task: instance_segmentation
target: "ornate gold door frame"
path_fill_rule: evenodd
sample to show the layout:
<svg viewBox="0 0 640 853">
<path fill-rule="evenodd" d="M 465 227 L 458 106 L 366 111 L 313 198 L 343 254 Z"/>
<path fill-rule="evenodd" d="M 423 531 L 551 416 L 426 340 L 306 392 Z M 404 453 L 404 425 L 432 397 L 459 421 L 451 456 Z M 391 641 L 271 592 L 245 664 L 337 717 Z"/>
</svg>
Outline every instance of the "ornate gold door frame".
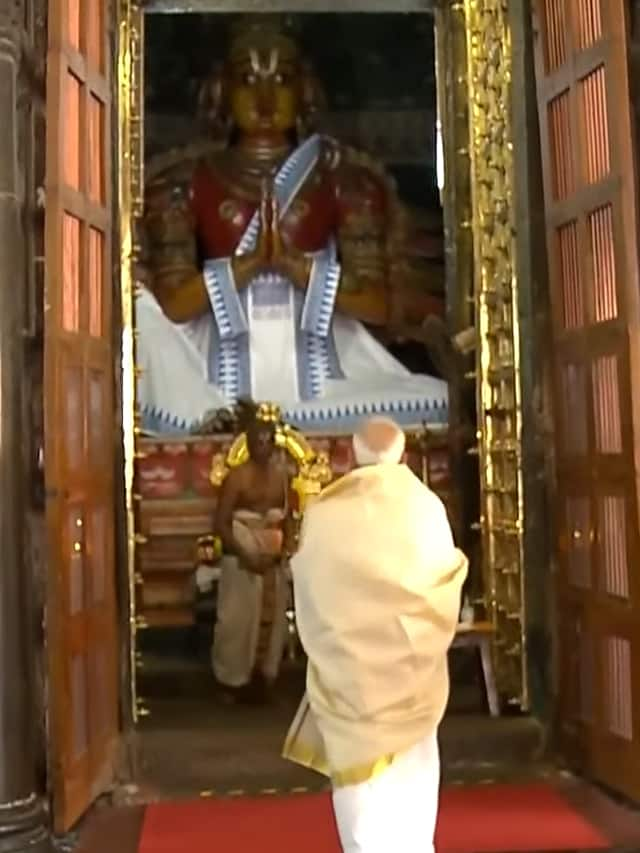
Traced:
<svg viewBox="0 0 640 853">
<path fill-rule="evenodd" d="M 507 701 L 525 710 L 529 705 L 526 652 L 523 541 L 522 420 L 518 283 L 516 272 L 515 174 L 512 154 L 514 141 L 511 121 L 512 77 L 512 49 L 507 0 L 465 0 L 464 8 L 467 43 L 467 71 L 469 91 L 471 190 L 474 248 L 474 283 L 477 333 L 476 380 L 480 466 L 485 600 L 490 618 L 496 629 L 495 654 L 498 666 L 499 686 Z"/>
<path fill-rule="evenodd" d="M 447 256 L 456 258 L 458 300 L 465 301 L 463 276 L 469 272 L 468 253 L 472 243 L 473 287 L 467 291 L 471 312 L 461 304 L 454 313 L 474 324 L 476 340 L 476 366 L 472 378 L 476 383 L 477 447 L 470 451 L 479 454 L 480 470 L 481 516 L 477 523 L 481 534 L 485 610 L 496 631 L 494 651 L 500 693 L 511 704 L 525 711 L 529 705 L 526 651 L 523 542 L 523 509 L 520 349 L 514 193 L 513 136 L 511 121 L 512 53 L 507 0 L 442 0 L 437 13 L 439 65 L 456 69 L 448 75 L 449 89 L 445 100 L 442 79 L 438 90 L 442 106 L 450 113 L 443 116 L 443 126 L 450 129 L 449 146 L 445 137 L 445 161 L 450 169 L 468 169 L 470 179 L 460 195 L 460 181 L 451 181 L 455 189 L 447 201 L 453 206 Z M 471 221 L 461 221 L 468 212 Z"/>
<path fill-rule="evenodd" d="M 456 43 L 454 28 L 464 35 L 464 49 L 455 53 L 456 94 L 442 106 L 455 114 L 442 116 L 445 129 L 468 115 L 466 145 L 446 154 L 446 162 L 458 169 L 466 162 L 470 171 L 470 223 L 460 223 L 450 249 L 466 255 L 473 243 L 473 300 L 475 313 L 478 440 L 481 474 L 482 515 L 479 521 L 483 544 L 484 605 L 496 629 L 495 653 L 500 690 L 507 700 L 525 711 L 528 707 L 525 630 L 520 374 L 519 361 L 518 283 L 515 272 L 514 172 L 512 158 L 513 139 L 510 118 L 511 90 L 511 47 L 506 0 L 464 0 L 442 3 L 438 15 L 441 29 L 439 53 L 444 60 L 442 45 Z M 129 595 L 131 715 L 134 723 L 144 711 L 136 692 L 136 633 L 143 627 L 135 611 L 136 568 L 135 563 L 137 541 L 134 480 L 138 426 L 135 398 L 135 331 L 133 306 L 139 248 L 135 229 L 143 208 L 143 85 L 144 15 L 140 0 L 121 0 L 119 21 L 118 98 L 120 119 L 119 158 L 121 249 L 123 408 Z M 289 11 L 317 11 L 299 0 L 286 5 Z M 224 11 L 244 11 L 245 2 L 227 0 Z M 422 12 L 430 7 L 421 0 L 412 0 Z M 387 11 L 394 11 L 398 3 L 390 0 Z M 361 1 L 348 10 L 363 11 Z M 370 11 L 383 11 L 380 0 Z M 464 237 L 470 224 L 472 240 Z"/>
<path fill-rule="evenodd" d="M 141 628 L 136 613 L 136 546 L 139 535 L 136 529 L 135 463 L 138 453 L 136 445 L 139 432 L 139 418 L 136 405 L 135 327 L 134 304 L 137 268 L 140 250 L 137 234 L 137 224 L 143 213 L 144 153 L 143 87 L 144 83 L 144 14 L 139 0 L 121 0 L 118 26 L 118 103 L 120 131 L 118 157 L 119 181 L 120 236 L 121 241 L 120 268 L 122 319 L 122 416 L 124 447 L 128 593 L 129 655 L 128 666 L 131 721 L 135 724 L 144 712 L 138 697 L 136 676 L 139 664 L 137 648 L 137 631 Z"/>
</svg>

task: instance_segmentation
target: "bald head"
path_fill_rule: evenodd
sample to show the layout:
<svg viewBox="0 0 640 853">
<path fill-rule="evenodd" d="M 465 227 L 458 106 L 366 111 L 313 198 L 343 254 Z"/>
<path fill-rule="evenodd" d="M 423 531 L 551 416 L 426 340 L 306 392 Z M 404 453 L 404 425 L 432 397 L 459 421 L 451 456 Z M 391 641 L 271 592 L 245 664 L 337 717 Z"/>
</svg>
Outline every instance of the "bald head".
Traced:
<svg viewBox="0 0 640 853">
<path fill-rule="evenodd" d="M 388 418 L 375 417 L 369 419 L 363 423 L 353 437 L 353 446 L 356 464 L 360 466 L 384 464 L 397 464 L 401 462 L 405 447 L 405 434 L 396 423 Z"/>
</svg>

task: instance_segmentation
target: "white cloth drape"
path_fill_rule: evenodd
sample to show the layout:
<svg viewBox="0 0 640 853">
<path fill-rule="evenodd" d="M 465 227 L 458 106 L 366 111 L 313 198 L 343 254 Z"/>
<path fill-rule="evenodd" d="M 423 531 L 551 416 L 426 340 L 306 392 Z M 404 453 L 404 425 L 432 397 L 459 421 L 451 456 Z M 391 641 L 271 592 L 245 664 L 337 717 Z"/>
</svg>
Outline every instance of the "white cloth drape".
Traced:
<svg viewBox="0 0 640 853">
<path fill-rule="evenodd" d="M 424 375 L 413 375 L 399 362 L 356 320 L 336 314 L 332 325 L 338 357 L 345 379 L 327 379 L 321 400 L 300 401 L 297 393 L 296 356 L 290 305 L 286 305 L 283 317 L 264 319 L 250 317 L 254 398 L 279 404 L 283 410 L 299 413 L 343 406 L 356 406 L 374 402 L 377 406 L 391 406 L 396 402 L 428 401 L 434 405 L 444 404 L 449 397 L 445 381 Z M 221 390 L 207 380 L 207 365 L 211 343 L 211 326 L 215 321 L 211 314 L 189 324 L 176 325 L 167 318 L 151 293 L 143 289 L 136 300 L 137 360 L 141 370 L 137 391 L 141 410 L 161 412 L 188 426 L 199 420 L 206 412 L 229 405 Z"/>
</svg>

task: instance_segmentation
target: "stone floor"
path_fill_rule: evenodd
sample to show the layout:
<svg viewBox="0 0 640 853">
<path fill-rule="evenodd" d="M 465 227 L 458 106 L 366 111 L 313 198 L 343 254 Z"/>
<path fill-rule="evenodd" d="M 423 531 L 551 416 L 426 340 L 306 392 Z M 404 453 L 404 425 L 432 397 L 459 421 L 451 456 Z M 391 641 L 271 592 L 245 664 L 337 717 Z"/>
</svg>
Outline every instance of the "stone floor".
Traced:
<svg viewBox="0 0 640 853">
<path fill-rule="evenodd" d="M 79 846 L 71 845 L 82 853 L 136 853 L 146 803 L 168 799 L 319 790 L 327 786 L 325 779 L 280 759 L 280 746 L 304 688 L 304 668 L 298 661 L 286 665 L 275 700 L 266 707 L 228 707 L 219 701 L 204 655 L 147 654 L 139 688 L 150 713 L 130 740 L 121 785 L 99 803 L 80 829 Z M 487 714 L 476 660 L 466 653 L 452 659 L 452 697 L 440 734 L 445 785 L 496 781 L 523 781 L 541 777 L 561 788 L 564 794 L 615 842 L 614 853 L 638 853 L 640 849 L 640 814 L 621 806 L 595 788 L 578 781 L 557 769 L 545 754 L 542 729 L 532 718 L 507 715 L 493 720 Z M 72 849 L 68 839 L 60 842 L 60 850 Z"/>
<path fill-rule="evenodd" d="M 304 690 L 304 667 L 299 663 L 290 664 L 284 669 L 274 701 L 265 707 L 228 707 L 221 702 L 209 673 L 201 663 L 161 660 L 148 657 L 140 685 L 149 713 L 129 742 L 129 776 L 136 783 L 118 792 L 124 800 L 148 801 L 179 796 L 233 792 L 259 793 L 264 790 L 290 791 L 300 789 L 317 790 L 325 785 L 325 779 L 279 758 L 283 740 Z M 530 717 L 516 716 L 491 719 L 485 711 L 474 666 L 464 656 L 453 685 L 450 707 L 441 730 L 441 745 L 444 780 L 449 783 L 475 780 L 488 781 L 512 776 L 518 767 L 535 767 L 544 773 L 542 729 Z"/>
</svg>

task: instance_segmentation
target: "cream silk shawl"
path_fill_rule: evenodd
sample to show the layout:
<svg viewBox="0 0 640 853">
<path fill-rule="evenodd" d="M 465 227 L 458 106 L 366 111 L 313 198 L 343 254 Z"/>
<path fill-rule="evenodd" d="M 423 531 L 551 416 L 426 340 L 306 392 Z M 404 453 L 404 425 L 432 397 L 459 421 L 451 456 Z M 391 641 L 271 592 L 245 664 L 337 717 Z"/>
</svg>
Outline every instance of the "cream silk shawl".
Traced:
<svg viewBox="0 0 640 853">
<path fill-rule="evenodd" d="M 468 564 L 464 554 L 455 548 L 443 503 L 405 465 L 381 465 L 359 468 L 328 487 L 306 510 L 298 553 L 292 561 L 298 631 L 308 657 L 307 691 L 285 742 L 284 757 L 330 776 L 334 785 L 357 784 L 366 781 L 437 728 L 444 713 L 449 691 L 447 653 L 455 632 L 459 614 L 461 590 Z"/>
</svg>

